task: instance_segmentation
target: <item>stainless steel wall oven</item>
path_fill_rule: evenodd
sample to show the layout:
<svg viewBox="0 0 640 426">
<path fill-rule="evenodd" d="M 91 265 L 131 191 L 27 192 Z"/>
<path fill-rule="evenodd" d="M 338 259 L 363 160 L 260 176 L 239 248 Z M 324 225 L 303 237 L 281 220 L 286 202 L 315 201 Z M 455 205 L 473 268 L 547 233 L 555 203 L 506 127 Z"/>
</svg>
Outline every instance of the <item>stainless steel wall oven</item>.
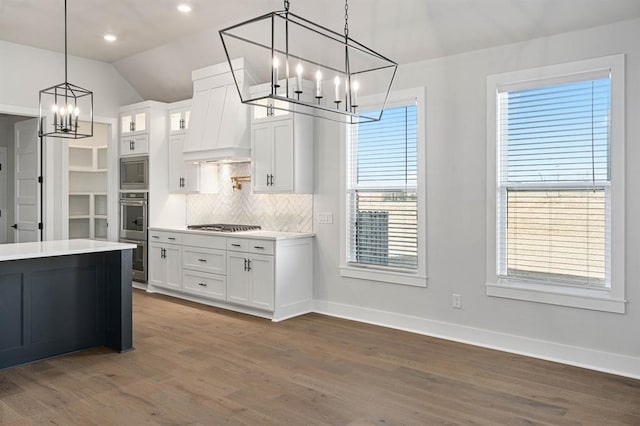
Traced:
<svg viewBox="0 0 640 426">
<path fill-rule="evenodd" d="M 133 254 L 133 277 L 135 281 L 143 282 L 147 282 L 147 260 L 148 256 L 147 251 L 148 205 L 148 192 L 120 192 L 120 227 L 119 234 L 121 242 L 126 242 L 138 245 Z"/>
</svg>

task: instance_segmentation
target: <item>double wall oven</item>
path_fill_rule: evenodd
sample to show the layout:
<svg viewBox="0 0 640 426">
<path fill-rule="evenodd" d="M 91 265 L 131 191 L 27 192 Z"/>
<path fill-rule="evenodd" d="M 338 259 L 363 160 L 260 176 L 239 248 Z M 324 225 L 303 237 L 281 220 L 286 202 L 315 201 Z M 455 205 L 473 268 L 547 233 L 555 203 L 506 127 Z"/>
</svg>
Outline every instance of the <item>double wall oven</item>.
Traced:
<svg viewBox="0 0 640 426">
<path fill-rule="evenodd" d="M 147 157 L 136 157 L 132 158 L 121 158 L 120 163 L 120 226 L 119 233 L 120 241 L 137 245 L 133 255 L 133 280 L 140 282 L 147 283 L 147 271 L 148 247 L 147 243 L 148 213 L 148 162 Z"/>
</svg>

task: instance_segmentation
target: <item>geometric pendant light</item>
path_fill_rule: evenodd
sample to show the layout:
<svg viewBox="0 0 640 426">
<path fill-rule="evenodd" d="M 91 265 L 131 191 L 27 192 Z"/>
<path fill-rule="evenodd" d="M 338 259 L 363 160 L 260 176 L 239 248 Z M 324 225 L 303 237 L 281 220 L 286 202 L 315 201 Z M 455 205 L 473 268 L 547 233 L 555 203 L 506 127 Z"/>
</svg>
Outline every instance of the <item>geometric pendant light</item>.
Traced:
<svg viewBox="0 0 640 426">
<path fill-rule="evenodd" d="M 39 91 L 39 136 L 46 136 L 73 139 L 79 139 L 93 136 L 93 92 L 68 82 L 67 73 L 67 1 L 64 0 L 65 54 L 64 58 L 65 72 L 65 82 Z"/>
<path fill-rule="evenodd" d="M 267 115 L 274 115 L 274 110 L 280 110 L 308 115 L 349 124 L 380 120 L 398 67 L 396 63 L 353 39 L 349 35 L 348 20 L 349 4 L 345 1 L 344 33 L 339 33 L 289 11 L 289 0 L 284 0 L 284 10 L 271 12 L 242 22 L 219 31 L 224 50 L 242 103 L 267 108 Z M 231 60 L 243 57 L 252 75 L 252 85 L 248 92 L 235 72 Z"/>
</svg>

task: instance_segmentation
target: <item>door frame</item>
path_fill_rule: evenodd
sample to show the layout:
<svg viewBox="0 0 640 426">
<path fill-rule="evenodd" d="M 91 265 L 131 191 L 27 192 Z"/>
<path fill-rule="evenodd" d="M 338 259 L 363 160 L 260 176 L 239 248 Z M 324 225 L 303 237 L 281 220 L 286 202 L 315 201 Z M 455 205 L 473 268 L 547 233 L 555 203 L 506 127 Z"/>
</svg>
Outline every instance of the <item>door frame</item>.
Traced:
<svg viewBox="0 0 640 426">
<path fill-rule="evenodd" d="M 8 147 L 0 147 L 0 244 L 3 244 L 7 242 L 7 230 L 8 222 L 7 224 L 8 202 L 8 171 L 7 173 L 8 165 Z"/>
<path fill-rule="evenodd" d="M 62 223 L 68 223 L 68 205 L 61 211 L 56 211 L 52 202 L 49 201 L 61 196 L 68 198 L 68 186 L 63 189 L 64 193 L 61 193 L 60 185 L 55 184 L 54 173 L 61 167 L 60 156 L 64 157 L 65 149 L 53 150 L 53 146 L 59 145 L 43 142 L 41 137 L 41 159 L 44 165 L 42 172 L 44 179 L 41 192 L 42 196 L 41 204 L 44 214 L 41 218 L 44 230 L 43 240 L 49 240 L 60 239 L 59 234 Z M 109 126 L 108 133 L 108 204 L 109 208 L 108 213 L 108 239 L 112 241 L 118 241 L 118 203 L 119 193 L 118 186 L 119 178 L 118 127 L 118 116 L 113 117 L 99 116 L 93 115 L 94 123 L 102 123 Z M 39 109 L 0 104 L 0 114 L 22 116 L 26 118 L 39 118 Z M 52 141 L 61 139 L 58 138 L 48 138 Z M 68 172 L 65 165 L 64 173 Z"/>
</svg>

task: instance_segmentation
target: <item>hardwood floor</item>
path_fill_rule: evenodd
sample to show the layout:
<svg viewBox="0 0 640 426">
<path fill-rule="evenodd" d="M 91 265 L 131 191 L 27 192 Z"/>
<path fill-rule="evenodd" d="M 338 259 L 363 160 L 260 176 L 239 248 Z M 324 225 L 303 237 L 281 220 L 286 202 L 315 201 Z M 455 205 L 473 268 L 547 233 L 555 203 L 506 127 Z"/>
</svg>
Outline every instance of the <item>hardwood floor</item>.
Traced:
<svg viewBox="0 0 640 426">
<path fill-rule="evenodd" d="M 275 324 L 261 319 L 135 291 L 134 296 L 134 351 L 120 355 L 104 349 L 90 350 L 0 372 L 0 424 L 199 424 L 358 425 L 505 424 L 640 425 L 640 381 L 374 326 L 312 314 Z"/>
</svg>

